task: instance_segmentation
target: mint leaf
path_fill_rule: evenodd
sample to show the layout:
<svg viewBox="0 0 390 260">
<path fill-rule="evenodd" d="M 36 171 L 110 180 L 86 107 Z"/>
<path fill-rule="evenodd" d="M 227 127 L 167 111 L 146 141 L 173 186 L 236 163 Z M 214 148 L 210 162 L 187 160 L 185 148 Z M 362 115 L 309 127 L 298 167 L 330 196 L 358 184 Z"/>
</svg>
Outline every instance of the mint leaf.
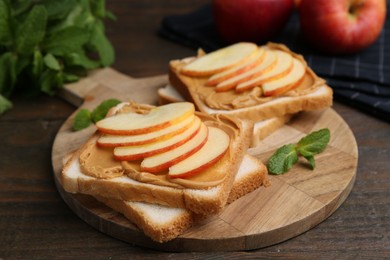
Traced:
<svg viewBox="0 0 390 260">
<path fill-rule="evenodd" d="M 323 151 L 326 147 L 330 139 L 330 133 L 329 129 L 325 128 L 318 131 L 310 133 L 310 134 L 303 138 L 299 141 L 296 148 L 299 153 L 305 157 L 310 157 Z"/>
<path fill-rule="evenodd" d="M 105 5 L 105 0 L 94 0 L 96 1 L 91 1 L 91 9 L 94 15 L 100 18 L 105 18 L 106 14 Z"/>
<path fill-rule="evenodd" d="M 272 155 L 268 162 L 268 169 L 271 174 L 278 174 L 276 175 L 282 174 L 288 171 L 298 160 L 298 154 L 296 153 L 295 146 L 294 144 L 289 144 L 281 147 Z"/>
<path fill-rule="evenodd" d="M 50 20 L 58 20 L 63 19 L 69 14 L 73 7 L 77 4 L 75 0 L 60 0 L 62 1 L 54 0 L 46 0 L 42 1 L 42 3 L 45 7 L 47 11 L 49 21 Z"/>
<path fill-rule="evenodd" d="M 58 61 L 57 60 L 52 54 L 48 53 L 48 55 L 47 53 L 43 59 L 44 60 L 44 64 L 49 68 L 57 71 L 61 70 L 61 67 Z"/>
<path fill-rule="evenodd" d="M 102 19 L 105 18 L 112 19 L 110 20 L 114 20 L 116 19 L 115 15 L 110 12 L 106 10 L 105 6 L 106 6 L 105 0 L 96 0 L 90 2 L 91 8 L 91 10 L 94 15 L 95 16 Z"/>
<path fill-rule="evenodd" d="M 10 30 L 10 9 L 6 1 L 2 0 L 0 0 L 0 45 L 4 45 L 9 46 L 12 42 L 12 34 Z"/>
<path fill-rule="evenodd" d="M 20 0 L 16 1 L 9 1 L 11 5 L 11 9 L 12 15 L 13 16 L 15 17 L 25 13 L 26 12 L 28 12 L 33 4 L 34 4 L 33 1 L 29 0 Z"/>
<path fill-rule="evenodd" d="M 71 26 L 52 34 L 46 39 L 44 45 L 43 43 L 43 48 L 45 51 L 54 55 L 58 55 L 62 56 L 82 49 L 84 45 L 89 41 L 90 36 L 87 30 L 75 26 Z"/>
<path fill-rule="evenodd" d="M 32 70 L 32 74 L 35 79 L 39 78 L 40 74 L 41 75 L 43 68 L 43 60 L 42 53 L 38 50 L 36 50 L 33 55 Z"/>
<path fill-rule="evenodd" d="M 92 122 L 91 119 L 91 114 L 89 110 L 85 109 L 80 109 L 82 110 L 79 110 L 74 119 L 73 124 L 73 129 L 74 131 L 78 131 L 88 127 L 90 126 Z"/>
<path fill-rule="evenodd" d="M 26 19 L 22 23 L 16 34 L 16 52 L 24 55 L 27 55 L 33 52 L 35 47 L 43 40 L 45 33 L 46 28 L 47 16 L 46 9 L 41 5 L 35 5 L 32 9 L 28 14 Z"/>
<path fill-rule="evenodd" d="M 92 121 L 95 123 L 99 121 L 105 117 L 110 108 L 112 108 L 122 102 L 116 99 L 109 99 L 104 101 L 101 104 L 93 110 L 91 114 Z"/>
<path fill-rule="evenodd" d="M 12 108 L 12 103 L 10 101 L 0 94 L 0 114 L 2 114 L 8 110 Z"/>
<path fill-rule="evenodd" d="M 9 97 L 14 87 L 17 77 L 17 58 L 14 54 L 10 52 L 6 52 L 0 56 L 0 94 L 4 96 L 5 97 Z"/>
<path fill-rule="evenodd" d="M 73 82 L 78 80 L 79 78 L 80 77 L 74 74 L 69 73 L 65 73 L 64 76 L 64 82 Z"/>
<path fill-rule="evenodd" d="M 114 48 L 106 37 L 104 33 L 104 28 L 102 24 L 103 23 L 96 23 L 93 29 L 90 41 L 90 43 L 95 51 L 96 50 L 99 55 L 99 57 L 103 66 L 108 66 L 112 64 L 114 60 L 115 57 Z"/>
<path fill-rule="evenodd" d="M 64 61 L 68 67 L 72 67 L 74 66 L 81 67 L 85 69 L 94 69 L 99 67 L 100 66 L 99 62 L 93 60 L 87 57 L 87 56 L 84 51 L 84 50 L 81 49 L 76 52 L 70 53 L 63 57 Z"/>
</svg>

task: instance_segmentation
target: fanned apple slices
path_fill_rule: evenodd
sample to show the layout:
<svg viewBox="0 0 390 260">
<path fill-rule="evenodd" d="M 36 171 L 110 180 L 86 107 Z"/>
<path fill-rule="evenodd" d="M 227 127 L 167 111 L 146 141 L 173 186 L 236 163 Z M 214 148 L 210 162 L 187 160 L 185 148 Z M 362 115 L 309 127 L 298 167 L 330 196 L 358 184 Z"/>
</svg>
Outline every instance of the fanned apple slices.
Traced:
<svg viewBox="0 0 390 260">
<path fill-rule="evenodd" d="M 203 65 L 201 74 L 191 73 L 187 74 L 181 70 L 181 73 L 190 76 L 209 76 L 204 85 L 215 87 L 215 92 L 223 92 L 233 90 L 237 92 L 243 92 L 248 91 L 256 87 L 260 87 L 264 96 L 275 96 L 280 95 L 298 86 L 302 80 L 306 72 L 306 66 L 302 60 L 298 59 L 287 50 L 277 49 L 267 46 L 262 46 L 258 47 L 258 51 L 254 52 L 245 62 L 236 63 L 232 62 L 232 57 L 235 57 L 231 53 L 227 54 L 224 50 L 237 51 L 237 55 L 242 55 L 248 50 L 247 43 L 238 43 L 197 58 L 183 68 L 189 67 L 193 64 Z M 218 64 L 219 69 L 218 72 L 214 69 L 214 64 Z"/>
<path fill-rule="evenodd" d="M 192 122 L 196 120 L 195 115 L 191 115 L 182 121 L 178 123 L 162 129 L 143 134 L 135 135 L 110 135 L 106 134 L 101 136 L 97 141 L 100 146 L 105 147 L 131 146 L 147 144 L 168 139 L 178 134 L 182 133 L 190 127 Z"/>
<path fill-rule="evenodd" d="M 265 56 L 265 53 L 264 48 L 259 48 L 247 61 L 237 66 L 232 67 L 231 69 L 225 70 L 210 77 L 206 83 L 206 85 L 208 85 L 212 86 L 229 79 L 237 75 L 245 72 L 252 69 L 253 68 L 260 64 L 263 60 Z"/>
<path fill-rule="evenodd" d="M 283 77 L 289 73 L 292 69 L 293 65 L 293 59 L 292 55 L 286 52 L 280 51 L 273 51 L 277 57 L 277 61 L 275 65 L 269 70 L 260 74 L 258 77 L 251 78 L 250 80 L 241 83 L 236 86 L 236 90 L 240 92 L 263 84 L 263 83 L 278 79 Z"/>
<path fill-rule="evenodd" d="M 266 56 L 264 60 L 255 67 L 250 70 L 243 73 L 240 73 L 236 75 L 236 76 L 225 81 L 220 82 L 216 87 L 216 91 L 219 92 L 224 91 L 235 88 L 236 86 L 242 82 L 245 82 L 251 79 L 251 78 L 259 76 L 274 68 L 276 65 L 278 61 L 279 57 L 278 57 L 276 52 L 270 50 L 266 50 Z"/>
<path fill-rule="evenodd" d="M 207 133 L 207 129 L 202 129 L 201 121 L 197 116 L 196 119 L 191 125 L 188 129 L 181 134 L 176 135 L 170 138 L 164 140 L 142 145 L 137 145 L 116 147 L 114 150 L 114 155 L 115 159 L 120 160 L 136 160 L 141 159 L 174 149 L 174 148 L 182 145 L 195 137 L 204 136 L 204 140 L 207 137 L 207 134 L 197 134 L 201 129 Z M 199 140 L 201 144 L 203 140 Z"/>
<path fill-rule="evenodd" d="M 138 114 L 134 112 L 115 115 L 99 121 L 98 130 L 103 132 L 96 145 L 113 148 L 113 156 L 116 160 L 125 161 L 141 160 L 141 170 L 152 173 L 167 172 L 169 177 L 176 178 L 186 178 L 206 169 L 216 163 L 226 152 L 230 144 L 230 138 L 228 134 L 216 127 L 209 127 L 195 114 L 193 104 L 186 102 L 179 102 L 158 107 L 145 114 Z"/>
</svg>

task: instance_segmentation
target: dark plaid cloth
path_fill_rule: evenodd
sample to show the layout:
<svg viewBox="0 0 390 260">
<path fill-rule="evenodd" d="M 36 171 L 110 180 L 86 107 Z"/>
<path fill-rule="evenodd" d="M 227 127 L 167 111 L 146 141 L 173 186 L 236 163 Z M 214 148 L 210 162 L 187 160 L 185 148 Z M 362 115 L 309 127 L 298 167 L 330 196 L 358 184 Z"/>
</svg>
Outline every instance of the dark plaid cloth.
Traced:
<svg viewBox="0 0 390 260">
<path fill-rule="evenodd" d="M 375 116 L 390 122 L 390 20 L 388 15 L 383 31 L 377 41 L 367 49 L 355 55 L 335 56 L 330 56 L 322 55 L 312 50 L 305 44 L 299 31 L 299 21 L 298 16 L 295 12 L 281 34 L 271 41 L 283 43 L 295 52 L 303 54 L 310 67 L 319 75 L 327 80 L 328 84 L 333 88 L 335 99 L 360 109 Z M 207 52 L 223 47 L 225 45 L 218 36 L 213 20 L 212 14 L 211 5 L 207 5 L 189 14 L 168 16 L 163 19 L 161 27 L 158 31 L 158 34 L 163 37 L 195 49 L 202 48 Z M 387 8 L 389 11 L 390 4 Z"/>
</svg>

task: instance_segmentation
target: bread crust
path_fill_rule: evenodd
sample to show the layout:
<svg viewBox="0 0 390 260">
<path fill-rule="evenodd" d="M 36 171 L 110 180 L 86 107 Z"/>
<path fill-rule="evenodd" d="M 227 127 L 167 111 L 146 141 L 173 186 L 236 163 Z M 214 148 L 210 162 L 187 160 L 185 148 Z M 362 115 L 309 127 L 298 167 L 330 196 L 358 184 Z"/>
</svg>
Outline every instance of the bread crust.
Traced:
<svg viewBox="0 0 390 260">
<path fill-rule="evenodd" d="M 98 200 L 107 206 L 124 215 L 127 219 L 133 223 L 149 237 L 153 240 L 160 243 L 166 242 L 175 238 L 204 218 L 205 217 L 183 209 L 175 209 L 163 206 L 153 205 L 145 203 L 130 202 L 126 201 L 106 198 L 99 196 L 93 196 Z M 240 175 L 235 178 L 233 186 L 229 194 L 227 202 L 229 204 L 262 186 L 269 186 L 267 167 L 256 158 L 247 154 L 246 154 L 242 163 L 247 167 Z M 170 219 L 163 222 L 157 222 L 149 216 L 157 210 L 171 215 Z"/>
</svg>

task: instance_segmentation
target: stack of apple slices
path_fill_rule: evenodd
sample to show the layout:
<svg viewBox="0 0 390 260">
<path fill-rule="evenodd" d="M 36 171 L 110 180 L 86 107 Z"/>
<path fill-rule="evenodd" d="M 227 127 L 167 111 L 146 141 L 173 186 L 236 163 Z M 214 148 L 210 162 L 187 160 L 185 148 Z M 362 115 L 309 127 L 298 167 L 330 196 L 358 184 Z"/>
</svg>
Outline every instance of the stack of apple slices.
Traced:
<svg viewBox="0 0 390 260">
<path fill-rule="evenodd" d="M 226 152 L 230 144 L 230 139 L 229 135 L 219 128 L 205 125 L 195 113 L 194 104 L 187 102 L 178 102 L 154 108 L 147 114 L 130 113 L 118 114 L 99 121 L 96 125 L 102 136 L 98 139 L 97 144 L 102 147 L 112 147 L 114 159 L 125 161 L 130 161 L 141 160 L 141 170 L 152 173 L 159 173 L 167 171 L 169 177 L 174 178 L 186 178 L 194 175 L 210 167 L 220 160 Z"/>
<path fill-rule="evenodd" d="M 198 58 L 184 66 L 180 71 L 183 75 L 197 77 L 202 77 L 207 76 L 206 85 L 215 87 L 215 92 L 222 92 L 232 90 L 239 92 L 244 92 L 255 87 L 260 87 L 264 96 L 275 96 L 280 95 L 298 86 L 303 79 L 306 72 L 306 67 L 302 60 L 298 59 L 288 52 L 280 50 L 274 50 L 265 46 L 260 47 L 252 43 L 244 43 L 235 44 L 215 51 Z"/>
</svg>

